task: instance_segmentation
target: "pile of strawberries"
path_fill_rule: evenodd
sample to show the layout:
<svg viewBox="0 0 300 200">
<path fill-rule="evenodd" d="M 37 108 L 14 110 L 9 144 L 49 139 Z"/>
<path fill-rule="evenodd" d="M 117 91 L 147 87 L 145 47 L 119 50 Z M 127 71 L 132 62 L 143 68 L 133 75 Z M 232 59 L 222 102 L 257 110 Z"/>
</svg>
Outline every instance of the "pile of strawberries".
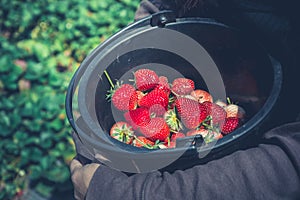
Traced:
<svg viewBox="0 0 300 200">
<path fill-rule="evenodd" d="M 195 85 L 193 80 L 186 78 L 177 78 L 170 84 L 166 76 L 158 76 L 155 71 L 148 69 L 140 69 L 134 72 L 134 84 L 121 84 L 118 82 L 114 86 L 106 71 L 105 73 L 112 86 L 107 97 L 112 103 L 114 107 L 123 113 L 123 120 L 117 122 L 111 127 L 110 136 L 124 143 L 138 147 L 145 147 L 150 149 L 163 148 L 172 148 L 176 147 L 176 139 L 199 134 L 203 137 L 204 141 L 208 143 L 219 139 L 235 130 L 241 123 L 245 115 L 244 109 L 237 105 L 229 102 L 227 103 L 220 101 L 214 101 L 212 96 L 207 91 L 199 89 L 195 89 Z"/>
</svg>

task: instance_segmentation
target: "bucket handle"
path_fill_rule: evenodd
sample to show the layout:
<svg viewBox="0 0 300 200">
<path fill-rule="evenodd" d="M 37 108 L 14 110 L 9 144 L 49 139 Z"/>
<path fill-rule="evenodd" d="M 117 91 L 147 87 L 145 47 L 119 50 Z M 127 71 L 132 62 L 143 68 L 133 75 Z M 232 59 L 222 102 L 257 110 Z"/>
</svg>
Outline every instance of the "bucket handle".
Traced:
<svg viewBox="0 0 300 200">
<path fill-rule="evenodd" d="M 65 100 L 65 107 L 67 118 L 70 124 L 73 129 L 73 130 L 77 130 L 76 129 L 75 123 L 72 111 L 73 92 L 74 89 L 75 79 L 77 76 L 78 71 L 77 69 L 71 80 L 68 87 Z"/>
</svg>

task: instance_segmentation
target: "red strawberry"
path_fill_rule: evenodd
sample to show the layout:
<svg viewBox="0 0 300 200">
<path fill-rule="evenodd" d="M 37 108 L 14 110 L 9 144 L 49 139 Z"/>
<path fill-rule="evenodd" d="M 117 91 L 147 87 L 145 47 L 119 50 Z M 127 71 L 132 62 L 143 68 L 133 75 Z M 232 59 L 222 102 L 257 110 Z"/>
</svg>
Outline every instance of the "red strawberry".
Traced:
<svg viewBox="0 0 300 200">
<path fill-rule="evenodd" d="M 135 89 L 132 85 L 128 84 L 119 85 L 119 83 L 116 84 L 115 89 L 111 89 L 110 92 L 111 93 L 107 95 L 107 99 L 111 98 L 113 104 L 118 110 L 125 111 L 135 109 L 136 106 L 133 100 L 137 99 L 136 98 L 135 96 L 136 94 Z"/>
<path fill-rule="evenodd" d="M 212 97 L 208 92 L 204 90 L 197 89 L 193 91 L 189 94 L 192 96 L 200 103 L 202 103 L 206 101 L 213 102 L 213 98 Z"/>
<path fill-rule="evenodd" d="M 133 136 L 134 132 L 132 128 L 128 123 L 120 121 L 115 123 L 110 130 L 110 136 L 118 140 L 127 144 L 130 144 L 132 142 L 133 138 Z"/>
<path fill-rule="evenodd" d="M 130 114 L 131 113 L 128 112 L 124 113 L 124 117 L 126 122 L 129 124 L 130 124 L 130 125 L 133 129 L 134 130 L 138 130 L 139 126 L 133 122 L 132 117 L 131 119 Z"/>
<path fill-rule="evenodd" d="M 164 114 L 167 109 L 169 100 L 169 98 L 168 96 L 163 90 L 155 89 L 151 91 L 141 99 L 139 103 L 140 103 L 139 106 L 149 108 L 151 111 L 152 112 L 156 113 L 157 116 Z"/>
<path fill-rule="evenodd" d="M 206 106 L 194 100 L 182 97 L 180 97 L 175 101 L 176 107 L 177 109 L 182 122 L 188 129 L 192 129 L 197 128 L 200 124 L 202 122 L 205 120 L 208 114 L 207 111 Z"/>
<path fill-rule="evenodd" d="M 149 148 L 151 149 L 154 145 L 155 143 L 152 141 L 143 136 L 138 136 L 133 142 L 132 144 L 137 147 L 144 147 Z"/>
<path fill-rule="evenodd" d="M 138 105 L 140 105 L 140 101 L 145 95 L 146 94 L 141 91 L 138 90 L 136 91 L 137 95 L 137 101 Z"/>
<path fill-rule="evenodd" d="M 163 76 L 160 76 L 159 78 L 159 82 L 157 87 L 155 88 L 157 88 L 164 91 L 167 95 L 168 96 L 169 96 L 171 91 L 170 86 L 168 82 L 168 81 L 167 77 Z"/>
<path fill-rule="evenodd" d="M 208 114 L 211 116 L 213 124 L 215 125 L 216 124 L 222 125 L 224 123 L 226 116 L 226 111 L 220 106 L 214 103 L 207 101 L 205 102 L 203 102 L 203 106 L 204 104 L 207 108 Z"/>
<path fill-rule="evenodd" d="M 137 108 L 138 104 L 138 96 L 136 90 L 131 96 L 129 100 L 129 110 L 133 110 Z"/>
<path fill-rule="evenodd" d="M 230 133 L 236 129 L 238 127 L 239 123 L 239 119 L 236 117 L 229 117 L 225 119 L 225 122 L 223 126 L 222 127 L 221 132 L 225 135 L 229 134 Z"/>
<path fill-rule="evenodd" d="M 145 94 L 142 92 L 138 90 L 136 90 L 134 94 L 131 97 L 129 101 L 129 110 L 133 110 L 137 108 L 141 99 Z"/>
<path fill-rule="evenodd" d="M 137 108 L 137 109 L 129 111 L 124 114 L 124 117 L 126 120 L 135 130 L 141 126 L 145 126 L 146 125 L 150 122 L 150 114 L 148 109 L 146 108 Z"/>
<path fill-rule="evenodd" d="M 177 95 L 186 95 L 191 93 L 195 88 L 194 81 L 190 79 L 184 78 L 178 78 L 173 81 L 171 89 L 174 94 Z"/>
<path fill-rule="evenodd" d="M 159 79 L 158 75 L 152 70 L 148 69 L 139 69 L 134 73 L 135 81 L 136 86 L 138 90 L 144 91 L 152 89 L 158 85 Z"/>
<path fill-rule="evenodd" d="M 156 104 L 154 105 L 149 108 L 149 113 L 150 111 L 151 115 L 156 116 L 156 117 L 161 116 L 166 112 L 166 108 L 159 104 Z"/>
<path fill-rule="evenodd" d="M 141 132 L 144 136 L 152 141 L 154 141 L 158 140 L 163 141 L 169 136 L 170 132 L 170 130 L 167 124 L 163 118 L 157 117 L 156 118 L 152 118 L 148 124 L 146 126 L 140 127 L 141 131 Z"/>
</svg>

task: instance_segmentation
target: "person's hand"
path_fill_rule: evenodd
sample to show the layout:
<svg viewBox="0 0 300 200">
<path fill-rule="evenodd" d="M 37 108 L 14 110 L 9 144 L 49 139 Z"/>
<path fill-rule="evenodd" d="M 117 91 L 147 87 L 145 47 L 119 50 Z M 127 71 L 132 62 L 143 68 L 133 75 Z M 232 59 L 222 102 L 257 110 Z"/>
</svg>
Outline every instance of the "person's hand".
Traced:
<svg viewBox="0 0 300 200">
<path fill-rule="evenodd" d="M 88 164 L 83 166 L 77 159 L 73 159 L 70 164 L 71 178 L 74 188 L 74 196 L 76 200 L 80 200 L 84 199 L 85 196 L 91 180 L 96 170 L 96 169 L 101 165 L 96 163 Z"/>
</svg>

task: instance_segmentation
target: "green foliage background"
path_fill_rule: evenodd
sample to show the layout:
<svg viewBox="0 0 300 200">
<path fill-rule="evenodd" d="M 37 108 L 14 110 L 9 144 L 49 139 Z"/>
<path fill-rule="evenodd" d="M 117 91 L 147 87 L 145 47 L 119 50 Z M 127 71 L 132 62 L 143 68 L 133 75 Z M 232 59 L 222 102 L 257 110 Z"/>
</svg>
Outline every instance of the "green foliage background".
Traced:
<svg viewBox="0 0 300 200">
<path fill-rule="evenodd" d="M 75 154 L 73 141 L 70 135 L 71 129 L 66 118 L 64 104 L 66 91 L 70 80 L 76 69 L 91 50 L 121 28 L 133 21 L 135 11 L 140 0 L 68 0 L 63 1 L 47 0 L 36 1 L 32 0 L 0 0 L 0 125 L 0 199 L 15 199 L 23 193 L 29 187 L 34 189 L 44 196 L 49 197 L 54 192 L 71 186 L 68 164 Z"/>
</svg>

